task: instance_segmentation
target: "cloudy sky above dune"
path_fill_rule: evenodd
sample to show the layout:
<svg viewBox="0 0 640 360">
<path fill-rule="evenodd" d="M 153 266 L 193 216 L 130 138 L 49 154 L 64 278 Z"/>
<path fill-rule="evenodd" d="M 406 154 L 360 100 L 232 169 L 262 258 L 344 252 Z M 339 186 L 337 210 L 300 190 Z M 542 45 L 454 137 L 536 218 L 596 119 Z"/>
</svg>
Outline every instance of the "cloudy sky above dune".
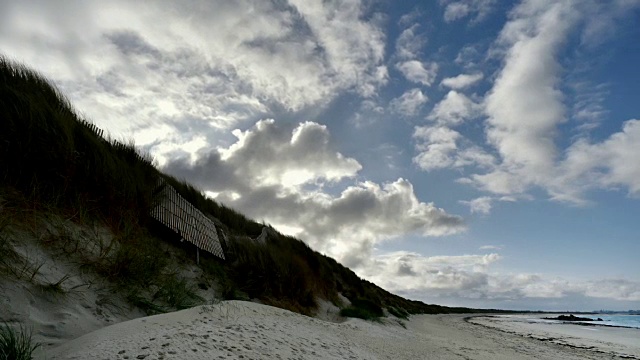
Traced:
<svg viewBox="0 0 640 360">
<path fill-rule="evenodd" d="M 508 308 L 559 309 L 640 308 L 640 70 L 640 0 L 533 0 L 511 1 L 483 0 L 393 1 L 389 0 L 289 1 L 240 0 L 236 1 L 64 1 L 0 1 L 0 53 L 43 72 L 67 94 L 79 112 L 115 137 L 134 140 L 141 150 L 151 153 L 163 170 L 193 183 L 211 197 L 299 238 L 355 270 L 358 274 L 400 295 L 440 304 Z"/>
</svg>

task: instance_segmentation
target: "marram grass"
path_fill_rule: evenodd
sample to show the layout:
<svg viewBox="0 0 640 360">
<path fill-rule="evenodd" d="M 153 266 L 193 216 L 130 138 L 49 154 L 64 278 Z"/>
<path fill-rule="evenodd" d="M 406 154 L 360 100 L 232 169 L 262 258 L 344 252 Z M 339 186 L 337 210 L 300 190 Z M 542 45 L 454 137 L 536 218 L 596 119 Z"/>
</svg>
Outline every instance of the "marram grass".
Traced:
<svg viewBox="0 0 640 360">
<path fill-rule="evenodd" d="M 0 360 L 30 360 L 34 351 L 41 345 L 33 341 L 31 331 L 20 325 L 18 329 L 16 329 L 5 323 L 0 326 Z"/>
</svg>

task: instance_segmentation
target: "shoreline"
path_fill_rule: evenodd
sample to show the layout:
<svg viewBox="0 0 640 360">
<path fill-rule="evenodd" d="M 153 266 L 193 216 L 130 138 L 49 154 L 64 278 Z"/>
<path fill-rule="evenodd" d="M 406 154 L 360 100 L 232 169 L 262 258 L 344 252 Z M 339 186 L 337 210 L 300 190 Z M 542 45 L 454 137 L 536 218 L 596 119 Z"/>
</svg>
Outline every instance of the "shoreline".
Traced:
<svg viewBox="0 0 640 360">
<path fill-rule="evenodd" d="M 548 319 L 544 320 L 557 321 L 556 323 L 549 322 L 548 325 L 574 325 L 596 327 L 607 327 L 614 328 L 633 329 L 640 330 L 640 328 L 636 327 L 619 325 L 601 324 L 588 322 L 589 321 L 571 321 Z M 486 318 L 504 316 L 506 315 L 498 315 L 492 314 L 494 315 L 474 315 L 466 318 L 464 320 L 479 317 L 488 317 Z M 509 314 L 505 316 L 515 315 L 519 315 L 524 316 L 529 315 L 526 313 L 519 313 L 515 314 Z"/>
<path fill-rule="evenodd" d="M 553 322 L 535 322 L 540 318 L 531 314 L 509 315 L 485 315 L 479 314 L 466 317 L 465 321 L 471 324 L 513 335 L 536 340 L 542 342 L 555 344 L 574 349 L 581 349 L 596 353 L 628 359 L 640 359 L 640 329 L 631 327 L 563 321 Z"/>
</svg>

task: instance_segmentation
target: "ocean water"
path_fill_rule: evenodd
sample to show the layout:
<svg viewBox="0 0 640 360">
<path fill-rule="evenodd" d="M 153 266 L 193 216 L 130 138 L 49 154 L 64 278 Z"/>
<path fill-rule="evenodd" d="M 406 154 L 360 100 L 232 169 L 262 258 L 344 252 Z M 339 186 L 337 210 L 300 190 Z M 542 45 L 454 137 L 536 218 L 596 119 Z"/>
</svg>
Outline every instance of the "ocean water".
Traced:
<svg viewBox="0 0 640 360">
<path fill-rule="evenodd" d="M 589 322 L 587 321 L 579 323 L 585 323 L 598 325 L 617 326 L 640 329 L 640 315 L 623 315 L 601 314 L 573 314 L 580 317 L 586 317 L 595 319 L 600 318 L 604 321 L 597 321 Z M 543 317 L 555 317 L 559 315 L 555 314 L 552 314 L 550 315 L 542 315 L 539 317 L 529 317 L 525 319 L 529 322 L 555 324 L 560 323 L 556 320 L 549 320 L 541 318 Z"/>
<path fill-rule="evenodd" d="M 635 328 L 640 328 L 640 315 L 621 315 L 599 314 L 594 315 L 579 315 L 592 318 L 600 318 L 604 321 L 588 322 L 591 323 L 603 325 L 619 326 Z"/>
</svg>

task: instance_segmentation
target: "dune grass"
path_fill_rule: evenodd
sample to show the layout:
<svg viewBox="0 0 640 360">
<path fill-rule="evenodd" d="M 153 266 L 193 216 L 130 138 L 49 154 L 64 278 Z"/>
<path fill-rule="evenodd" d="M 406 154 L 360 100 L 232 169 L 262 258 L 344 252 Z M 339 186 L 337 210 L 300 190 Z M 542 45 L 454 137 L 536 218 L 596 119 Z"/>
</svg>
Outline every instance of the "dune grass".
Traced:
<svg viewBox="0 0 640 360">
<path fill-rule="evenodd" d="M 354 299 L 349 307 L 344 308 L 340 310 L 340 315 L 346 317 L 353 317 L 371 321 L 379 321 L 380 318 L 384 316 L 384 312 L 381 306 L 374 302 L 367 299 L 358 298 L 360 299 Z"/>
<path fill-rule="evenodd" d="M 399 307 L 389 306 L 387 309 L 390 314 L 398 318 L 407 320 L 409 316 L 409 313 L 405 310 L 404 309 Z"/>
<path fill-rule="evenodd" d="M 31 360 L 33 352 L 42 345 L 33 341 L 31 331 L 21 325 L 17 330 L 5 323 L 0 326 L 0 360 Z"/>
<path fill-rule="evenodd" d="M 120 226 L 124 213 L 134 219 L 143 218 L 148 212 L 152 199 L 152 191 L 159 173 L 153 166 L 150 158 L 140 155 L 132 144 L 124 144 L 118 141 L 99 136 L 94 127 L 78 114 L 61 92 L 45 78 L 29 69 L 0 56 L 0 149 L 1 159 L 0 180 L 3 185 L 12 186 L 28 196 L 35 204 L 72 209 L 80 208 L 91 209 L 110 219 L 113 226 Z"/>
</svg>

